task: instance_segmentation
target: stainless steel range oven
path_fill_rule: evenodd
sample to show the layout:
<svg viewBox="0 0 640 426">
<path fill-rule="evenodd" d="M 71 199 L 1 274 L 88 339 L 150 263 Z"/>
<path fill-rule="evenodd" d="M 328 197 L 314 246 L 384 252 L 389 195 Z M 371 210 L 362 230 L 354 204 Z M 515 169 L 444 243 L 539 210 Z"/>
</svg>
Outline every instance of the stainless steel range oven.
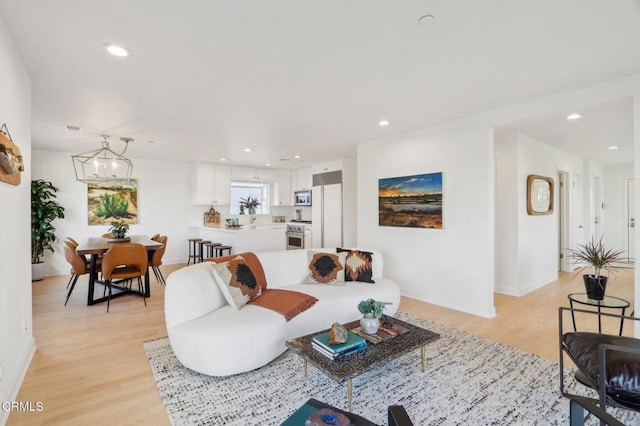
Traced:
<svg viewBox="0 0 640 426">
<path fill-rule="evenodd" d="M 287 241 L 287 249 L 304 249 L 304 224 L 288 224 L 287 227 L 286 237 Z"/>
</svg>

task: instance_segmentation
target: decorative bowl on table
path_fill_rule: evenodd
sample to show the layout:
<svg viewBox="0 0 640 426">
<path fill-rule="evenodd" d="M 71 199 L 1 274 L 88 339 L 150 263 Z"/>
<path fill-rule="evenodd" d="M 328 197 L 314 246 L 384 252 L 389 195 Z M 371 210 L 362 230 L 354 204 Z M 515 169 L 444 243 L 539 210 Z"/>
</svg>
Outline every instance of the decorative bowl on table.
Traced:
<svg viewBox="0 0 640 426">
<path fill-rule="evenodd" d="M 108 237 L 107 242 L 112 243 L 126 242 L 130 242 L 132 238 L 128 237 L 123 237 L 121 238 L 109 238 Z"/>
</svg>

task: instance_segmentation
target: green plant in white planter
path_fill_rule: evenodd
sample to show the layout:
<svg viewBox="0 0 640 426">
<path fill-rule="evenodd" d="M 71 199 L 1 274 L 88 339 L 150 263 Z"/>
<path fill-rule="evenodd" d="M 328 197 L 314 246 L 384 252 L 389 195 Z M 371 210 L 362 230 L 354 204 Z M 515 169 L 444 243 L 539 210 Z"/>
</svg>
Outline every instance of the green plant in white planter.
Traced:
<svg viewBox="0 0 640 426">
<path fill-rule="evenodd" d="M 41 280 L 44 276 L 44 264 L 42 259 L 46 250 L 54 252 L 53 244 L 57 241 L 56 230 L 52 223 L 55 219 L 64 218 L 64 207 L 56 201 L 58 189 L 50 182 L 40 179 L 31 181 L 31 248 L 32 280 L 36 281 Z"/>
<path fill-rule="evenodd" d="M 363 316 L 360 321 L 361 327 L 366 334 L 375 334 L 379 328 L 380 318 L 382 315 L 386 305 L 391 304 L 391 302 L 383 302 L 372 299 L 366 299 L 359 302 L 358 307 L 359 312 L 363 314 Z"/>
<path fill-rule="evenodd" d="M 624 260 L 624 251 L 618 250 L 606 249 L 601 237 L 597 242 L 594 237 L 585 244 L 578 246 L 578 249 L 570 249 L 569 251 L 574 264 L 581 265 L 577 270 L 577 274 L 587 268 L 593 268 L 595 274 L 587 274 L 583 275 L 583 279 L 588 298 L 598 300 L 602 300 L 604 297 L 608 277 L 600 274 L 603 269 L 613 274 L 618 270 L 631 269 L 627 266 L 618 264 Z"/>
<path fill-rule="evenodd" d="M 120 239 L 125 238 L 126 234 L 129 229 L 129 225 L 123 222 L 119 221 L 112 221 L 109 230 L 113 235 L 115 239 L 116 238 Z"/>
</svg>

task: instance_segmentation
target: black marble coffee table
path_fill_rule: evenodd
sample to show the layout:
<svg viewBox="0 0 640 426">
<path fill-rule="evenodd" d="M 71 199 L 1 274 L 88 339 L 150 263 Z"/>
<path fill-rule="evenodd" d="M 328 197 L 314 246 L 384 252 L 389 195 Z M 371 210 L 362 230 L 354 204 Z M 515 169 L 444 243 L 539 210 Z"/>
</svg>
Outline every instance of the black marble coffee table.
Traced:
<svg viewBox="0 0 640 426">
<path fill-rule="evenodd" d="M 409 331 L 377 344 L 368 343 L 367 349 L 340 361 L 334 361 L 316 351 L 312 346 L 312 338 L 317 335 L 328 332 L 328 330 L 323 330 L 304 336 L 285 341 L 286 346 L 303 358 L 304 362 L 305 376 L 309 362 L 336 382 L 340 383 L 347 382 L 347 394 L 348 410 L 351 411 L 352 388 L 352 378 L 384 364 L 419 347 L 421 351 L 421 363 L 422 371 L 425 372 L 426 345 L 440 337 L 438 334 L 392 317 L 393 322 L 407 327 Z M 349 330 L 360 326 L 359 321 L 355 321 L 343 325 Z"/>
</svg>

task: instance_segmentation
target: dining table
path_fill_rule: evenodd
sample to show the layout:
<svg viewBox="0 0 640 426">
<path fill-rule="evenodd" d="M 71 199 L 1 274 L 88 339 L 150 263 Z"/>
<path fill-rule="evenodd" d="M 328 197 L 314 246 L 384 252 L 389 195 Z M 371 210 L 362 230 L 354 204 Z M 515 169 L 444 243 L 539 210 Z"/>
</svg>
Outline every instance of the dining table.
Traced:
<svg viewBox="0 0 640 426">
<path fill-rule="evenodd" d="M 98 277 L 97 263 L 99 256 L 107 252 L 112 246 L 123 243 L 119 242 L 113 242 L 113 239 L 102 237 L 90 237 L 76 248 L 76 253 L 82 256 L 86 255 L 90 255 L 90 264 L 89 283 L 87 305 L 93 305 L 107 300 L 106 296 L 95 298 L 94 295 L 96 283 L 99 282 Z M 143 245 L 148 252 L 149 260 L 152 258 L 154 251 L 163 247 L 162 243 L 156 241 L 145 235 L 131 235 L 128 242 Z M 145 274 L 145 280 L 144 293 L 140 293 L 128 288 L 127 292 L 137 293 L 146 298 L 150 297 L 150 288 L 149 271 L 147 267 Z M 117 296 L 125 293 L 112 294 L 112 298 Z"/>
</svg>

